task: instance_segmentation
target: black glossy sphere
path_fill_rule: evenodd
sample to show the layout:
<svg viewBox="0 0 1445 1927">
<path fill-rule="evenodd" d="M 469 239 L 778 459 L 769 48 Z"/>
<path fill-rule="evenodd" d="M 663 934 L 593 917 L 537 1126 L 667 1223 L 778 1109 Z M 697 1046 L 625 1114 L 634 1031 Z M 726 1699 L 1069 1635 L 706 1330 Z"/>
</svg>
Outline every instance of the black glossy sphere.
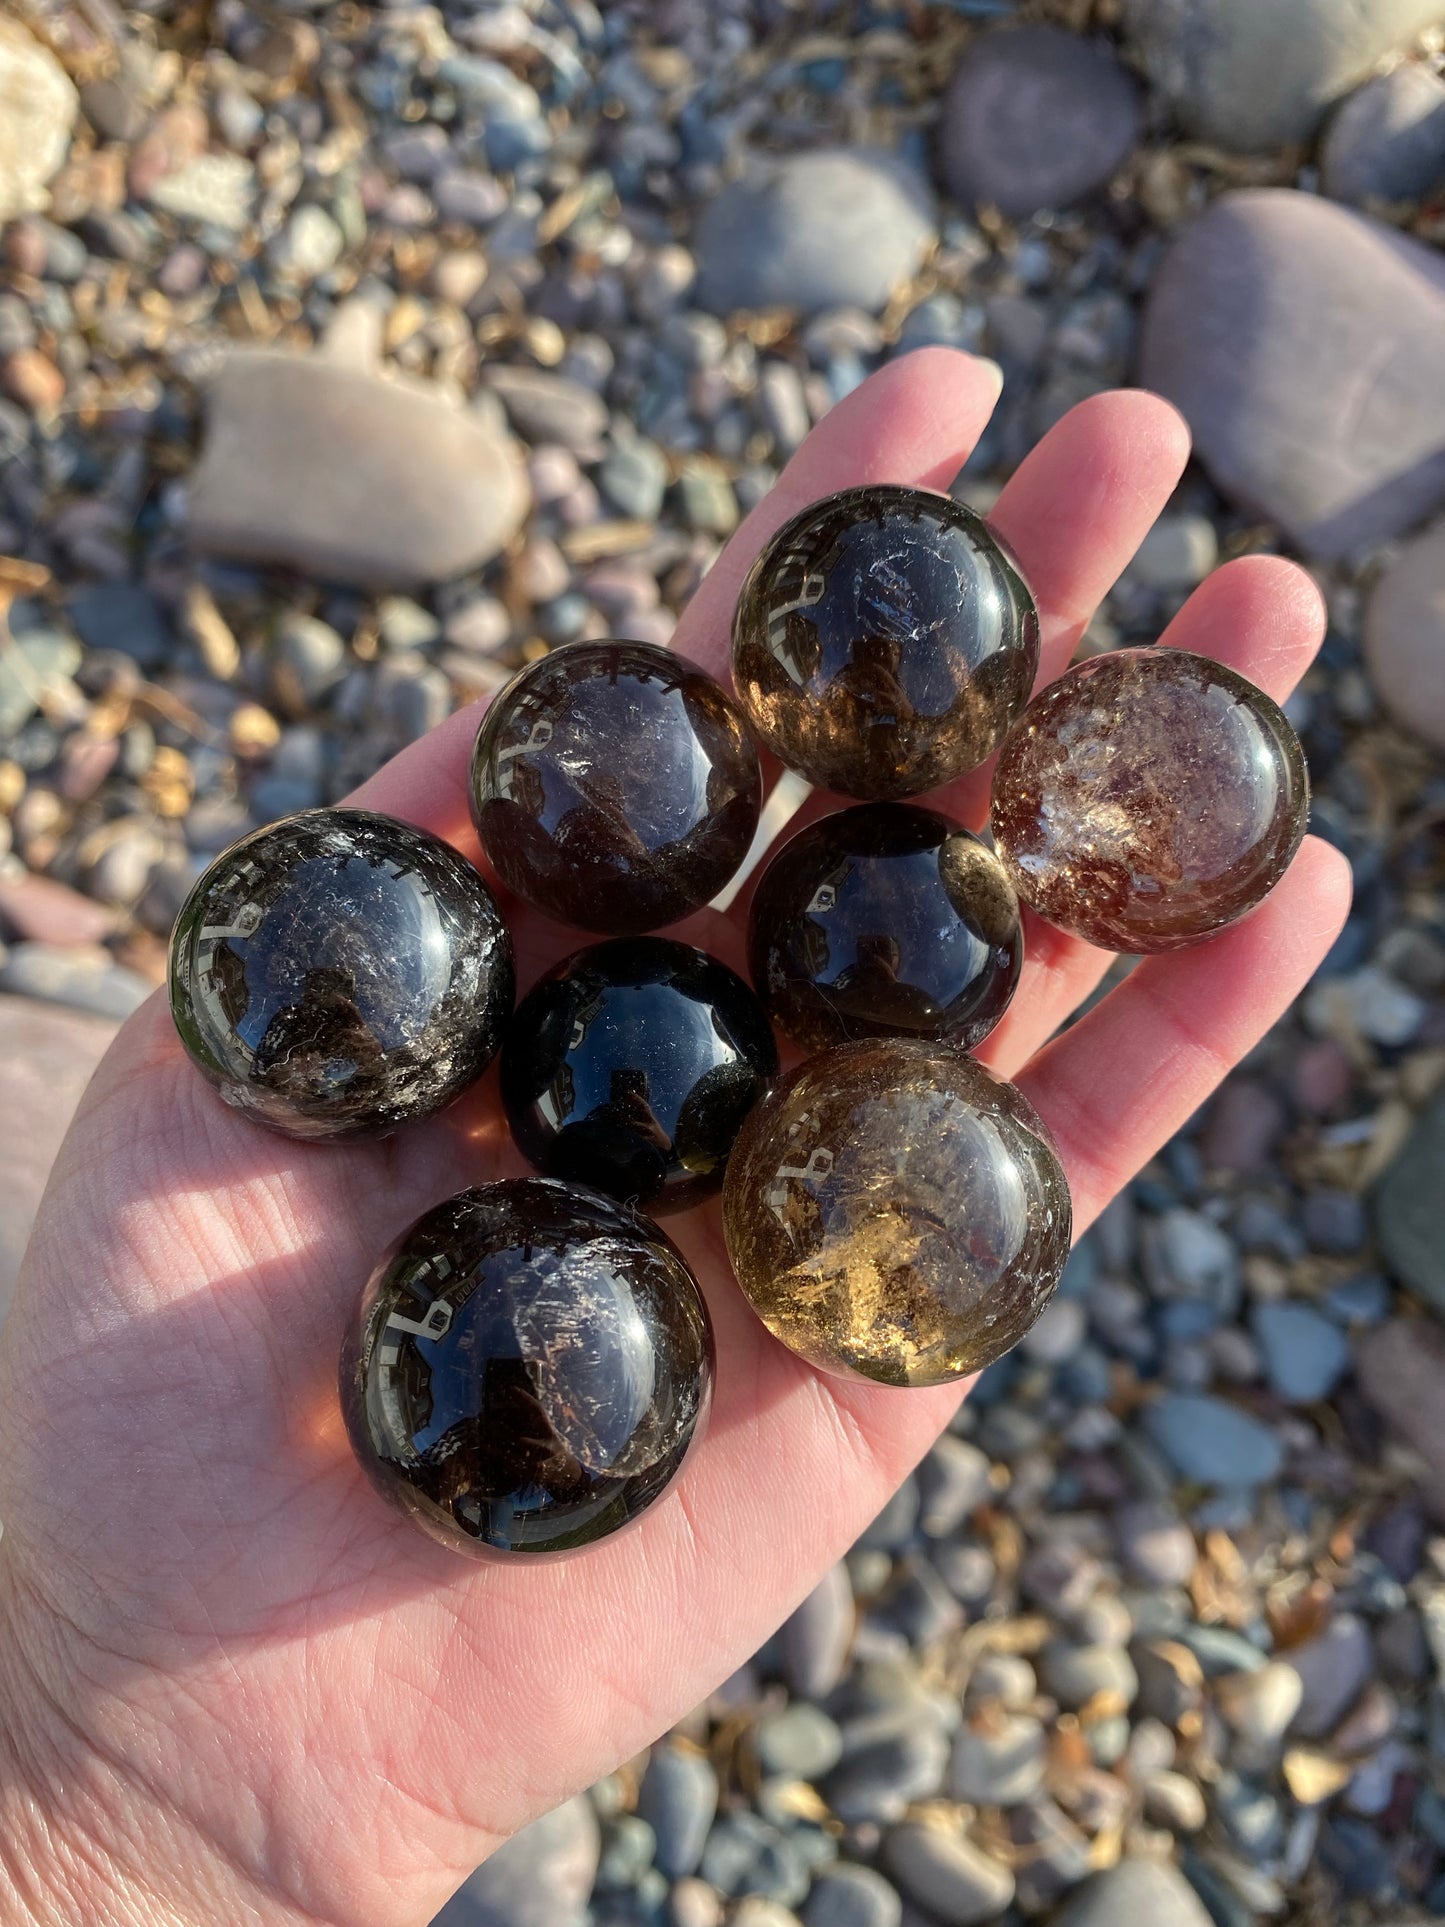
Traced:
<svg viewBox="0 0 1445 1927">
<path fill-rule="evenodd" d="M 720 1188 L 726 1159 L 744 1118 L 778 1072 L 778 1055 L 769 1022 L 754 992 L 734 972 L 702 951 L 665 938 L 647 937 L 598 944 L 572 955 L 540 981 L 522 1002 L 503 1042 L 500 1086 L 515 1140 L 530 1162 L 553 1177 L 572 1180 L 658 1213 L 688 1207 Z"/>
<path fill-rule="evenodd" d="M 388 816 L 334 807 L 305 812 L 256 831 L 222 854 L 198 880 L 181 911 L 170 943 L 169 992 L 173 1016 L 186 1050 L 227 1103 L 274 1129 L 301 1139 L 334 1139 L 381 1134 L 442 1108 L 482 1073 L 494 1055 L 515 996 L 511 943 L 493 896 L 477 870 L 446 842 Z"/>
<path fill-rule="evenodd" d="M 344 1341 L 339 1374 L 342 1406 L 354 1451 L 377 1489 L 443 1544 L 473 1555 L 547 1553 L 587 1545 L 628 1523 L 656 1499 L 675 1475 L 706 1416 L 715 1358 L 709 1316 L 692 1274 L 672 1243 L 649 1220 L 607 1198 L 537 1177 L 476 1187 L 452 1198 L 420 1218 L 375 1269 Z"/>
<path fill-rule="evenodd" d="M 946 496 L 911 487 L 869 485 L 847 489 L 801 511 L 774 536 L 750 569 L 736 604 L 732 638 L 733 677 L 742 706 L 763 744 L 818 786 L 867 800 L 899 799 L 937 787 L 980 765 L 999 744 L 1028 701 L 1038 663 L 1040 625 L 1034 600 L 1013 559 L 982 518 Z"/>
<path fill-rule="evenodd" d="M 1016 895 L 1002 864 L 977 837 L 938 812 L 910 805 L 884 803 L 858 806 L 821 819 L 795 835 L 767 865 L 754 896 L 749 925 L 750 969 L 760 994 L 780 1028 L 804 1048 L 896 1035 L 972 1048 L 994 1028 L 1013 997 L 1022 965 L 1023 941 Z"/>
<path fill-rule="evenodd" d="M 476 740 L 470 778 L 472 813 L 485 854 L 507 887 L 558 921 L 609 934 L 636 934 L 681 919 L 711 900 L 730 880 L 749 849 L 761 807 L 761 779 L 756 749 L 736 703 L 713 679 L 669 649 L 635 642 L 583 641 L 558 648 L 520 672 L 489 705 Z"/>
</svg>

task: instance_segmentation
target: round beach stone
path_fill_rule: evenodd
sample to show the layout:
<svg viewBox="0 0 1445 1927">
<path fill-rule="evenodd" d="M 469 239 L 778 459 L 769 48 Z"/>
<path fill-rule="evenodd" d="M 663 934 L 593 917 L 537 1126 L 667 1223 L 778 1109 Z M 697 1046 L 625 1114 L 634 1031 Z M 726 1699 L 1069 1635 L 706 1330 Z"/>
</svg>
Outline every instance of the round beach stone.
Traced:
<svg viewBox="0 0 1445 1927">
<path fill-rule="evenodd" d="M 1071 1209 L 1066 1177 L 1045 1126 L 1021 1094 L 962 1053 L 902 1039 L 837 1046 L 808 1059 L 752 1112 L 739 1135 L 724 1184 L 724 1231 L 732 1266 L 753 1307 L 777 1338 L 819 1368 L 902 1386 L 942 1383 L 978 1370 L 1006 1352 L 1032 1324 L 1056 1287 L 1069 1247 Z"/>
<path fill-rule="evenodd" d="M 755 891 L 749 921 L 750 973 L 776 1023 L 803 1048 L 895 1034 L 974 1047 L 995 1027 L 1012 998 L 1022 965 L 1023 941 L 1014 889 L 997 857 L 975 836 L 937 811 L 883 802 L 838 812 L 799 831 L 769 863 Z"/>
<path fill-rule="evenodd" d="M 1152 647 L 1117 651 L 1080 664 L 1042 692 L 1007 743 L 996 768 L 992 810 L 994 841 L 1021 897 L 1050 922 L 1103 948 L 1134 954 L 1167 951 L 1200 941 L 1253 910 L 1281 878 L 1304 835 L 1308 808 L 1308 776 L 1298 740 L 1278 705 L 1238 674 L 1207 657 Z"/>
<path fill-rule="evenodd" d="M 304 575 L 369 588 L 402 588 L 452 577 L 480 567 L 506 546 L 523 522 L 531 496 L 518 449 L 481 409 L 459 407 L 441 385 L 358 368 L 320 354 L 234 349 L 208 386 L 206 435 L 201 457 L 187 480 L 186 524 L 189 543 L 204 554 L 295 569 Z"/>
<path fill-rule="evenodd" d="M 778 1053 L 764 1010 L 750 987 L 728 967 L 694 947 L 654 936 L 598 944 L 570 956 L 545 976 L 523 1000 L 509 1028 L 501 1059 L 501 1091 L 514 1138 L 528 1160 L 549 1176 L 589 1186 L 654 1213 L 689 1207 L 720 1188 L 727 1157 L 743 1119 L 778 1072 Z"/>
<path fill-rule="evenodd" d="M 979 516 L 944 495 L 890 484 L 845 489 L 801 511 L 774 536 L 752 566 L 739 595 L 733 622 L 732 661 L 735 686 L 752 725 L 768 749 L 819 787 L 870 800 L 899 799 L 936 787 L 978 766 L 994 751 L 1028 700 L 1038 662 L 1039 624 L 1033 597 L 1009 554 Z"/>
<path fill-rule="evenodd" d="M 1311 0 L 1133 0 L 1125 0 L 1124 23 L 1126 41 L 1160 94 L 1174 105 L 1188 130 L 1220 145 L 1247 152 L 1310 139 L 1327 107 L 1365 79 L 1386 55 L 1403 47 L 1441 16 L 1437 0 Z"/>
<path fill-rule="evenodd" d="M 1211 1917 L 1184 1876 L 1173 1865 L 1141 1860 L 1124 1860 L 1108 1871 L 1095 1876 L 1074 1893 L 1057 1917 L 1053 1927 L 1211 1927 Z"/>
<path fill-rule="evenodd" d="M 1395 721 L 1437 748 L 1445 748 L 1445 523 L 1440 523 L 1409 542 L 1377 580 L 1366 607 L 1364 634 L 1366 664 L 1375 690 Z"/>
<path fill-rule="evenodd" d="M 475 1187 L 424 1213 L 379 1262 L 344 1338 L 340 1371 L 342 1405 L 353 1448 L 376 1489 L 444 1545 L 469 1554 L 536 1554 L 587 1545 L 630 1522 L 659 1497 L 678 1471 L 709 1406 L 713 1367 L 712 1329 L 698 1287 L 680 1254 L 650 1220 L 606 1198 L 543 1178 L 529 1178 Z"/>
<path fill-rule="evenodd" d="M 321 809 L 292 816 L 250 835 L 223 853 L 197 881 L 181 911 L 170 943 L 170 1009 L 187 1052 L 227 1103 L 274 1129 L 296 1137 L 330 1139 L 382 1134 L 443 1107 L 479 1076 L 493 1057 L 513 1006 L 514 980 L 510 940 L 492 894 L 476 869 L 444 841 L 389 817 L 355 809 Z"/>
<path fill-rule="evenodd" d="M 0 222 L 47 205 L 45 186 L 60 169 L 66 155 L 79 103 L 75 87 L 55 54 L 31 33 L 20 19 L 0 17 Z"/>
<path fill-rule="evenodd" d="M 880 311 L 893 291 L 917 271 L 935 235 L 935 212 L 929 187 L 914 170 L 892 155 L 869 148 L 821 148 L 777 158 L 754 157 L 746 174 L 725 186 L 698 214 L 693 242 L 700 270 L 695 299 L 703 309 L 724 317 L 738 310 L 790 308 L 812 314 L 843 306 Z"/>
<path fill-rule="evenodd" d="M 893 1828 L 884 1844 L 884 1861 L 906 1896 L 926 1911 L 927 1916 L 953 1927 L 979 1927 L 1003 1914 L 1014 1897 L 1015 1883 L 1011 1869 L 976 1846 L 960 1832 L 911 1821 Z"/>
<path fill-rule="evenodd" d="M 582 640 L 554 650 L 523 670 L 491 701 L 477 736 L 470 776 L 472 814 L 484 852 L 507 887 L 558 921 L 609 934 L 636 934 L 680 919 L 709 901 L 729 881 L 749 849 L 761 807 L 761 779 L 757 754 L 737 705 L 711 678 L 677 654 L 651 643 Z"/>
<path fill-rule="evenodd" d="M 1431 69 L 1419 63 L 1407 63 L 1368 80 L 1342 103 L 1332 118 L 1321 148 L 1321 170 L 1325 188 L 1332 198 L 1362 206 L 1374 201 L 1393 203 L 1414 201 L 1429 193 L 1445 176 L 1445 81 Z"/>
<path fill-rule="evenodd" d="M 1106 41 L 1088 39 L 1059 27 L 1040 25 L 989 33 L 967 48 L 942 105 L 939 161 L 948 190 L 965 203 L 992 205 L 1011 218 L 1024 218 L 1043 208 L 1065 207 L 1103 184 L 1129 154 L 1140 131 L 1142 112 L 1139 88 Z"/>
</svg>

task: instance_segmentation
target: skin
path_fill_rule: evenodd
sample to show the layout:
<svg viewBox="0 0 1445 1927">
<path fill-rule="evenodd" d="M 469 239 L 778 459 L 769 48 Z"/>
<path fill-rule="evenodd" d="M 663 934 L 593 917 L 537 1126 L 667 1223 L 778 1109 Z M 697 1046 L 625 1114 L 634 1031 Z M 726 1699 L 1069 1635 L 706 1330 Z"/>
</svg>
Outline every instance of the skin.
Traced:
<svg viewBox="0 0 1445 1927">
<path fill-rule="evenodd" d="M 718 1330 L 718 1391 L 711 1427 L 675 1491 L 628 1533 L 569 1562 L 477 1567 L 432 1544 L 373 1495 L 347 1450 L 333 1388 L 339 1333 L 377 1253 L 419 1213 L 463 1185 L 520 1172 L 497 1106 L 495 1071 L 440 1119 L 364 1148 L 298 1146 L 230 1114 L 185 1060 L 159 995 L 125 1024 L 86 1095 L 51 1178 L 0 1352 L 0 1914 L 15 1923 L 290 1923 L 414 1927 L 506 1836 L 655 1738 L 739 1664 L 815 1584 L 947 1424 L 960 1392 L 897 1391 L 820 1376 L 772 1341 L 738 1294 L 723 1257 L 716 1201 L 668 1224 L 701 1277 Z M 980 1054 L 1025 1089 L 1059 1139 L 1081 1230 L 1198 1106 L 1303 988 L 1346 915 L 1349 871 L 1336 852 L 1310 838 L 1275 895 L 1250 919 L 1198 949 L 1145 962 L 1065 1034 L 1054 1034 L 1108 966 L 1102 953 L 1031 923 L 1023 982 L 1008 1017 Z M 1009 483 L 992 518 L 1029 574 L 1043 609 L 1044 680 L 1061 672 L 1087 619 L 1172 493 L 1188 454 L 1185 426 L 1157 397 L 1122 391 L 1087 400 L 1053 429 Z M 946 489 L 992 411 L 997 371 L 951 350 L 929 349 L 893 363 L 833 410 L 730 544 L 684 616 L 677 646 L 724 676 L 731 600 L 758 545 L 800 505 L 846 484 L 888 480 Z M 1195 591 L 1166 640 L 1219 656 L 1283 699 L 1310 661 L 1324 628 L 1318 592 L 1291 563 L 1259 556 L 1229 563 Z M 464 795 L 476 710 L 461 713 L 387 766 L 352 799 L 430 827 L 476 859 Z M 522 990 L 576 942 L 575 934 L 511 907 Z M 746 895 L 726 916 L 703 912 L 675 932 L 742 969 Z M 985 814 L 985 776 L 932 800 L 978 824 Z"/>
</svg>

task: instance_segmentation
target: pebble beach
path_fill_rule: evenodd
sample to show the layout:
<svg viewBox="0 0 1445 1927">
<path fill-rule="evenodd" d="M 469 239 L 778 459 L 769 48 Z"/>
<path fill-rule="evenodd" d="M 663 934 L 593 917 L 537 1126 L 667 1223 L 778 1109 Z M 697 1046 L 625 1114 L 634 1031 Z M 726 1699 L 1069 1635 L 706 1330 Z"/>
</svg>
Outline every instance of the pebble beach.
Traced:
<svg viewBox="0 0 1445 1927">
<path fill-rule="evenodd" d="M 0 31 L 0 1308 L 62 1125 L 115 1026 L 162 982 L 169 928 L 200 870 L 249 829 L 344 796 L 398 750 L 559 643 L 607 635 L 662 644 L 731 532 L 826 411 L 888 360 L 935 343 L 990 356 L 1004 374 L 1000 406 L 952 492 L 983 513 L 1029 448 L 1079 400 L 1123 383 L 1163 393 L 1189 420 L 1196 454 L 1174 499 L 1087 630 L 1083 654 L 1151 641 L 1218 562 L 1261 551 L 1303 562 L 1330 612 L 1322 655 L 1286 708 L 1310 761 L 1314 829 L 1350 859 L 1356 899 L 1340 941 L 1299 1003 L 1074 1248 L 1059 1295 L 837 1567 L 755 1657 L 657 1745 L 502 1848 L 436 1919 L 440 1927 L 1394 1927 L 1445 1918 L 1445 337 L 1445 5 L 1427 0 L 443 0 L 437 5 L 287 0 L 11 0 Z"/>
</svg>

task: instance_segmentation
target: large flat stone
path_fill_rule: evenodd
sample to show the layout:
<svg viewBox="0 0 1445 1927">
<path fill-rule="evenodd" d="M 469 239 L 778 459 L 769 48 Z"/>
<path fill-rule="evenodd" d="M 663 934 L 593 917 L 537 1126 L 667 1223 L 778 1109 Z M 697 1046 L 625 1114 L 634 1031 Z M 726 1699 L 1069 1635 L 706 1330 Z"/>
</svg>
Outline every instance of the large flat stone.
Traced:
<svg viewBox="0 0 1445 1927">
<path fill-rule="evenodd" d="M 192 545 L 208 554 L 293 568 L 305 574 L 362 587 L 412 587 L 476 568 L 498 552 L 521 524 L 529 501 L 526 477 L 515 447 L 479 412 L 466 410 L 427 384 L 383 376 L 323 357 L 243 350 L 228 358 L 209 391 L 205 450 L 190 483 L 188 522 Z"/>
<path fill-rule="evenodd" d="M 1403 531 L 1445 499 L 1445 263 L 1435 252 L 1355 212 L 1294 190 L 1254 190 L 1224 195 L 1180 234 L 1160 268 L 1146 308 L 1138 378 L 1177 404 L 1189 422 L 1198 454 L 1220 489 L 1238 504 L 1271 519 L 1310 554 L 1324 558 L 1350 554 Z"/>
<path fill-rule="evenodd" d="M 1441 0 L 1125 0 L 1126 38 L 1158 90 L 1172 102 L 1187 129 L 1230 148 L 1250 152 L 1310 139 L 1327 107 L 1365 79 L 1387 54 L 1402 47 L 1445 14 Z"/>
<path fill-rule="evenodd" d="M 50 1168 L 85 1086 L 118 1027 L 113 1022 L 15 996 L 0 994 L 0 1321 L 8 1309 L 14 1285 Z"/>
</svg>

